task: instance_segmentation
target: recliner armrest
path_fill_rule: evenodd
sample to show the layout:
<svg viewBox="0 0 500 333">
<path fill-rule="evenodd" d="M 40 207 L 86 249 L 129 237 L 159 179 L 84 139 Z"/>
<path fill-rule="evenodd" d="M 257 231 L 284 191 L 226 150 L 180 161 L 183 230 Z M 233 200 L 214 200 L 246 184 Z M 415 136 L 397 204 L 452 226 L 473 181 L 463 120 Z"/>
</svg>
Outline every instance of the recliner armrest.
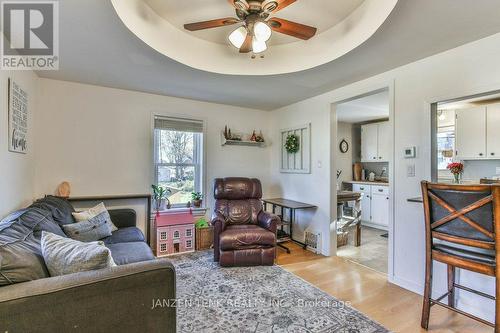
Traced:
<svg viewBox="0 0 500 333">
<path fill-rule="evenodd" d="M 263 211 L 261 211 L 258 216 L 258 224 L 259 226 L 268 230 L 274 233 L 276 233 L 277 229 L 277 226 L 280 221 L 280 218 L 276 215 Z"/>
<path fill-rule="evenodd" d="M 215 261 L 219 261 L 220 256 L 219 251 L 219 239 L 220 233 L 221 233 L 225 230 L 226 226 L 226 220 L 223 215 L 217 212 L 216 211 L 213 215 L 210 223 L 214 228 L 214 238 L 213 242 L 214 246 L 214 259 Z"/>
</svg>

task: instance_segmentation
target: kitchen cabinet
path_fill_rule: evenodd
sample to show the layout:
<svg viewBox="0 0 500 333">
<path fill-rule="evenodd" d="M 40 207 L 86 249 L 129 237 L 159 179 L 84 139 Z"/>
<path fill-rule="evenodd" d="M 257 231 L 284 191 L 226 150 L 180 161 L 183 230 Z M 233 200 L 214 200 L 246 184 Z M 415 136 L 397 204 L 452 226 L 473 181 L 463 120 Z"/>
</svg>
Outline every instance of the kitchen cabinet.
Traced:
<svg viewBox="0 0 500 333">
<path fill-rule="evenodd" d="M 486 107 L 474 107 L 476 108 L 461 109 L 456 111 L 456 158 L 460 160 L 478 159 L 482 159 L 486 158 L 487 145 L 486 138 L 486 129 L 487 111 Z"/>
<path fill-rule="evenodd" d="M 487 130 L 486 128 L 487 135 L 486 139 L 487 149 L 487 157 L 491 159 L 500 159 L 500 104 L 495 104 L 487 106 Z"/>
<path fill-rule="evenodd" d="M 353 191 L 364 194 L 361 201 L 361 214 L 362 224 L 368 226 L 377 228 L 387 230 L 389 222 L 389 187 L 387 186 L 353 184 Z"/>
<path fill-rule="evenodd" d="M 485 106 L 456 110 L 456 160 L 473 160 L 496 159 L 500 159 L 500 103 Z"/>
<path fill-rule="evenodd" d="M 389 121 L 364 125 L 361 126 L 361 162 L 387 162 L 389 159 L 391 148 L 391 144 L 392 136 L 390 130 Z"/>
<path fill-rule="evenodd" d="M 361 162 L 375 162 L 378 158 L 378 124 L 370 124 L 366 125 L 361 125 Z"/>
</svg>

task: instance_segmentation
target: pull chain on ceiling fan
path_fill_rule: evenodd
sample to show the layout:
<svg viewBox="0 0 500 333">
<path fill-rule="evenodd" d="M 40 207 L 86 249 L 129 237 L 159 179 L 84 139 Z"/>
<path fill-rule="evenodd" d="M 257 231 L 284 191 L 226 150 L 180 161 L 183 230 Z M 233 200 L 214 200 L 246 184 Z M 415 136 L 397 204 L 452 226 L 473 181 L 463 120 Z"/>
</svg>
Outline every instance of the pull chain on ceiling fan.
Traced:
<svg viewBox="0 0 500 333">
<path fill-rule="evenodd" d="M 183 25 L 185 29 L 191 31 L 195 31 L 243 23 L 243 25 L 233 31 L 229 36 L 229 41 L 234 47 L 238 48 L 240 53 L 260 53 L 267 50 L 267 42 L 271 37 L 273 31 L 288 35 L 299 39 L 308 40 L 316 34 L 317 29 L 313 27 L 275 17 L 271 17 L 272 15 L 297 1 L 298 0 L 228 0 L 231 5 L 235 8 L 237 18 L 230 17 L 187 24 Z"/>
</svg>

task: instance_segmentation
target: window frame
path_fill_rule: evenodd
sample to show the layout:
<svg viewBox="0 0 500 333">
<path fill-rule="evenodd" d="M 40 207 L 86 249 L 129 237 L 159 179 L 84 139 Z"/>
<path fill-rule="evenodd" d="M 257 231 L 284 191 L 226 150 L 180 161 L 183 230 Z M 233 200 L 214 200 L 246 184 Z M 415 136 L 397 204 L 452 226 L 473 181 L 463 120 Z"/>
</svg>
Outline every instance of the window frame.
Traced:
<svg viewBox="0 0 500 333">
<path fill-rule="evenodd" d="M 195 191 L 200 191 L 205 197 L 206 187 L 206 148 L 207 142 L 206 137 L 206 119 L 187 117 L 183 115 L 152 113 L 151 121 L 152 135 L 152 143 L 153 151 L 152 155 L 153 165 L 153 184 L 158 184 L 158 173 L 159 167 L 166 166 L 194 167 L 195 171 Z M 193 154 L 195 159 L 194 163 L 183 163 L 179 164 L 173 163 L 158 163 L 159 157 L 159 141 L 156 134 L 157 130 L 155 127 L 155 117 L 174 118 L 184 119 L 188 121 L 197 121 L 202 123 L 203 129 L 199 136 L 195 136 L 196 142 L 193 142 Z M 185 208 L 188 202 L 182 203 L 172 204 L 172 208 Z M 204 205 L 207 203 L 204 199 Z"/>
</svg>

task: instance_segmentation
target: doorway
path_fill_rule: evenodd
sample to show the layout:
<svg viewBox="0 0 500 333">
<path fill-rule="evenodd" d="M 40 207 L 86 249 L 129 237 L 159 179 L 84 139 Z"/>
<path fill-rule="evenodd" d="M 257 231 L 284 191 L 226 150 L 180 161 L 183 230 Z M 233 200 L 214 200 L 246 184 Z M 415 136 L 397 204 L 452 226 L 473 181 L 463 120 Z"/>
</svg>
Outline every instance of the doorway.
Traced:
<svg viewBox="0 0 500 333">
<path fill-rule="evenodd" d="M 336 221 L 337 255 L 355 263 L 388 275 L 392 268 L 389 258 L 392 258 L 391 244 L 392 244 L 393 197 L 391 193 L 393 189 L 392 177 L 394 144 L 393 116 L 390 88 L 384 88 L 337 102 L 332 107 L 332 119 L 335 136 L 332 140 L 336 142 L 332 147 L 332 177 L 336 176 L 336 184 L 337 194 L 331 207 L 337 207 Z"/>
</svg>

